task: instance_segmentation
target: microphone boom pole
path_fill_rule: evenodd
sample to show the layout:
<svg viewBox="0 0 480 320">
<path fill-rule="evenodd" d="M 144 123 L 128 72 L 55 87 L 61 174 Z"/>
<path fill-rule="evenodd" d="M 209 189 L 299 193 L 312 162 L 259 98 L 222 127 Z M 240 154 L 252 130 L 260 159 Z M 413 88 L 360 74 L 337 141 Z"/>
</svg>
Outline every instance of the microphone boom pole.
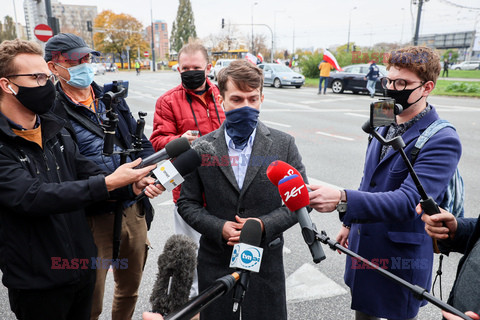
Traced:
<svg viewBox="0 0 480 320">
<path fill-rule="evenodd" d="M 425 289 L 417 285 L 414 285 L 375 264 L 352 251 L 340 245 L 339 243 L 332 240 L 328 237 L 325 231 L 322 231 L 320 235 L 318 232 L 314 231 L 316 234 L 316 239 L 323 243 L 328 245 L 333 251 L 338 250 L 348 255 L 353 258 L 360 260 L 362 263 L 367 264 L 370 269 L 374 270 L 411 291 L 416 299 L 420 300 L 424 299 L 441 309 L 466 320 L 472 320 L 471 318 L 452 306 L 435 297 Z"/>
</svg>

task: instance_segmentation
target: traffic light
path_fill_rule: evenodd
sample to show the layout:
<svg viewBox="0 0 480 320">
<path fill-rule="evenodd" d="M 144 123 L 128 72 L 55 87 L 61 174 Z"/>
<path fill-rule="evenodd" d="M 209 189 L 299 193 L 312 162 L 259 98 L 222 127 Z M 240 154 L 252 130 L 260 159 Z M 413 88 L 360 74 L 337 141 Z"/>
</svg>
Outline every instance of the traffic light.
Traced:
<svg viewBox="0 0 480 320">
<path fill-rule="evenodd" d="M 222 29 L 224 29 L 224 18 L 222 18 Z"/>
</svg>

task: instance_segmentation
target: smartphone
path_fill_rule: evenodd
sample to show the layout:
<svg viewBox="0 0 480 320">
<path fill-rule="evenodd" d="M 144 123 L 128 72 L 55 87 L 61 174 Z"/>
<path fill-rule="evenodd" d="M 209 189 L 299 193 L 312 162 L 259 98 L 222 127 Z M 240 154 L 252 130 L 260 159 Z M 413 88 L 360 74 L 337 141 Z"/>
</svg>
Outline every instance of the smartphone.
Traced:
<svg viewBox="0 0 480 320">
<path fill-rule="evenodd" d="M 125 88 L 126 89 L 122 97 L 125 98 L 128 96 L 128 91 L 129 81 L 118 80 L 116 81 L 112 81 L 114 82 L 104 84 L 103 91 L 105 93 L 109 91 L 111 91 L 114 93 L 115 93 L 119 92 L 119 88 L 120 86 Z"/>
<path fill-rule="evenodd" d="M 372 127 L 388 126 L 396 123 L 395 104 L 395 99 L 386 99 L 384 100 L 380 100 L 376 102 L 371 103 L 370 108 L 370 123 Z"/>
<path fill-rule="evenodd" d="M 198 136 L 199 135 L 199 131 L 197 130 L 189 130 L 191 131 L 191 135 L 196 136 Z"/>
</svg>

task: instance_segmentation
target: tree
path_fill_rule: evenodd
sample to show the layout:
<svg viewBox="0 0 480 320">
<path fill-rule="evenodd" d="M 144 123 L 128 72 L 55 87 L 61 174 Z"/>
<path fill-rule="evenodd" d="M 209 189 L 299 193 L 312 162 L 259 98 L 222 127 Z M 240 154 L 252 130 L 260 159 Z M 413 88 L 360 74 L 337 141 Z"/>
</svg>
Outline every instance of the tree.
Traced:
<svg viewBox="0 0 480 320">
<path fill-rule="evenodd" d="M 129 54 L 131 60 L 138 59 L 138 51 L 143 52 L 149 49 L 149 44 L 144 38 L 142 23 L 133 17 L 127 14 L 116 14 L 109 10 L 101 12 L 94 21 L 94 32 L 96 28 L 103 31 L 101 32 L 95 32 L 94 37 L 95 49 L 104 53 L 113 53 L 114 55 L 118 55 L 123 67 L 123 60 L 122 53 L 126 57 L 127 46 L 130 47 Z"/>
<path fill-rule="evenodd" d="M 0 24 L 0 43 L 5 40 L 13 40 L 17 38 L 15 24 L 12 17 L 8 16 L 4 16 L 4 20 L 3 27 L 1 23 Z"/>
<path fill-rule="evenodd" d="M 194 18 L 190 0 L 180 0 L 176 19 L 172 26 L 171 43 L 171 47 L 177 52 L 181 49 L 184 44 L 188 42 L 190 38 L 197 38 L 197 36 L 194 22 Z"/>
</svg>

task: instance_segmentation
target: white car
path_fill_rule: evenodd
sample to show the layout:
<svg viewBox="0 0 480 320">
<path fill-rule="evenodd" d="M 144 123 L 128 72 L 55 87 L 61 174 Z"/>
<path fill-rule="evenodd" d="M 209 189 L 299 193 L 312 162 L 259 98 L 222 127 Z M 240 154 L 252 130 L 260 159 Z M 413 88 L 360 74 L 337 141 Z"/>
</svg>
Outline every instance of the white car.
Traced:
<svg viewBox="0 0 480 320">
<path fill-rule="evenodd" d="M 464 62 L 457 64 L 452 65 L 451 64 L 450 69 L 455 70 L 479 70 L 480 66 L 480 61 L 464 61 Z"/>
<path fill-rule="evenodd" d="M 179 65 L 177 64 L 176 64 L 171 67 L 172 71 L 176 71 L 174 72 L 178 71 L 178 69 Z"/>
<path fill-rule="evenodd" d="M 233 61 L 235 61 L 235 59 L 220 59 L 216 61 L 215 65 L 211 70 L 209 75 L 208 76 L 216 81 L 217 79 L 218 72 L 222 69 L 226 67 Z"/>
<path fill-rule="evenodd" d="M 103 63 L 92 63 L 92 65 L 95 75 L 99 75 L 100 74 L 104 75 L 106 73 L 106 69 Z"/>
</svg>

